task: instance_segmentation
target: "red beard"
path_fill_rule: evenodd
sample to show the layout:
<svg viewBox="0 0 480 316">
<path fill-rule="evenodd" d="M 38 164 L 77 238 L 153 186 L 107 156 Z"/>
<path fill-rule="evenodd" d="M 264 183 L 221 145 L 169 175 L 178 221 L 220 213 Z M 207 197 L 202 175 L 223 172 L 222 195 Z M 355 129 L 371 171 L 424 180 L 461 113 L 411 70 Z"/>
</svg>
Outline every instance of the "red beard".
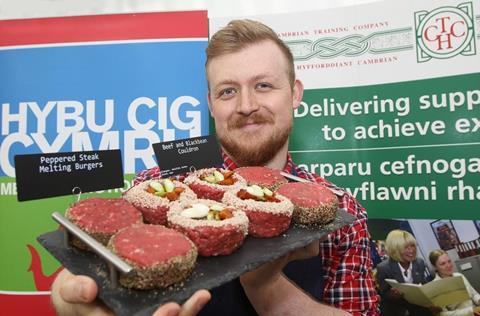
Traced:
<svg viewBox="0 0 480 316">
<path fill-rule="evenodd" d="M 222 146 L 226 151 L 239 166 L 262 166 L 269 162 L 278 152 L 284 145 L 288 141 L 288 137 L 292 128 L 291 122 L 287 128 L 280 129 L 274 127 L 274 118 L 255 112 L 248 116 L 239 116 L 228 122 L 226 135 L 216 133 Z M 264 124 L 272 126 L 269 130 L 270 136 L 246 133 L 241 141 L 232 136 L 235 135 L 234 131 L 243 127 L 248 124 Z"/>
</svg>

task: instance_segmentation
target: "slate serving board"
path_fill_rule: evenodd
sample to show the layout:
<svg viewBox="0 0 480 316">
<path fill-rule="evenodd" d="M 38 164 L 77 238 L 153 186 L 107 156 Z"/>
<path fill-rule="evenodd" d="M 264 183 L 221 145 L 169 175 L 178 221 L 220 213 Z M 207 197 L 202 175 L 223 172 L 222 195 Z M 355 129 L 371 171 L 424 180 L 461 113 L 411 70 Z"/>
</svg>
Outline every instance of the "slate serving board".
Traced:
<svg viewBox="0 0 480 316">
<path fill-rule="evenodd" d="M 315 240 L 321 239 L 331 232 L 353 222 L 354 217 L 343 210 L 339 210 L 335 219 L 330 223 L 321 227 L 311 227 L 293 226 L 282 235 L 272 238 L 257 238 L 248 236 L 240 249 L 228 256 L 212 257 L 199 257 L 193 274 L 181 285 L 174 288 L 161 290 L 134 290 L 119 286 L 115 288 L 111 287 L 106 263 L 97 255 L 93 253 L 79 250 L 73 247 L 65 247 L 63 232 L 59 230 L 43 234 L 38 237 L 38 241 L 58 260 L 73 273 L 91 276 L 99 286 L 99 298 L 118 315 L 151 315 L 160 304 L 170 301 L 183 302 L 191 296 L 197 289 L 210 289 L 216 287 L 236 278 L 246 272 L 254 269 L 264 263 L 271 261 L 308 244 Z"/>
</svg>

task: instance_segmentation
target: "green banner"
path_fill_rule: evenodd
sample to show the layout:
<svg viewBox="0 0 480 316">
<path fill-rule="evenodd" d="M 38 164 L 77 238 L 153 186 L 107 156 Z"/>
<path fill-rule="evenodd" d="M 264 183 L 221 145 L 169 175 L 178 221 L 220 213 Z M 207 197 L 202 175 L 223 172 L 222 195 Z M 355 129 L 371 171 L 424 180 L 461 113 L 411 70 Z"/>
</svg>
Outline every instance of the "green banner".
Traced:
<svg viewBox="0 0 480 316">
<path fill-rule="evenodd" d="M 480 73 L 465 75 L 361 87 L 306 90 L 300 107 L 296 110 L 293 136 L 290 148 L 295 158 L 303 163 L 310 171 L 315 172 L 353 193 L 369 211 L 370 218 L 428 218 L 479 219 L 480 190 Z"/>
</svg>

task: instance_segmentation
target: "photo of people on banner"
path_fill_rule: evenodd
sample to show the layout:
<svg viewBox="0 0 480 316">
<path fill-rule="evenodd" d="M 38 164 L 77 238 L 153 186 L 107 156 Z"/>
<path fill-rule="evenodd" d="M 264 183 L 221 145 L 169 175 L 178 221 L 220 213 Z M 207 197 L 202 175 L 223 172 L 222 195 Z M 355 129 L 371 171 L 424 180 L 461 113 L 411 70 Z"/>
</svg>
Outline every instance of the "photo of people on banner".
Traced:
<svg viewBox="0 0 480 316">
<path fill-rule="evenodd" d="M 449 250 L 453 248 L 459 244 L 459 239 L 457 233 L 454 228 L 450 220 L 437 220 L 430 224 L 440 246 L 441 250 Z"/>
</svg>

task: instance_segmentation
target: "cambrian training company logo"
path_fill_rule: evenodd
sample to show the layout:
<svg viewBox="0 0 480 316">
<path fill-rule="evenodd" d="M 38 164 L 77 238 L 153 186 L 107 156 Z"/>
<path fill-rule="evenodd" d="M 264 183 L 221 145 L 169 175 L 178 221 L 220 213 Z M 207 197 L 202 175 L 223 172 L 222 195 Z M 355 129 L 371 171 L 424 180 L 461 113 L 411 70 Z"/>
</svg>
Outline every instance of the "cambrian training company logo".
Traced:
<svg viewBox="0 0 480 316">
<path fill-rule="evenodd" d="M 454 57 L 460 54 L 465 56 L 474 55 L 476 54 L 473 5 L 471 2 L 459 4 L 457 7 L 449 6 L 445 6 L 439 7 L 431 11 L 421 11 L 415 12 L 415 19 L 416 41 L 417 62 L 426 62 L 432 59 L 446 59 Z"/>
</svg>

